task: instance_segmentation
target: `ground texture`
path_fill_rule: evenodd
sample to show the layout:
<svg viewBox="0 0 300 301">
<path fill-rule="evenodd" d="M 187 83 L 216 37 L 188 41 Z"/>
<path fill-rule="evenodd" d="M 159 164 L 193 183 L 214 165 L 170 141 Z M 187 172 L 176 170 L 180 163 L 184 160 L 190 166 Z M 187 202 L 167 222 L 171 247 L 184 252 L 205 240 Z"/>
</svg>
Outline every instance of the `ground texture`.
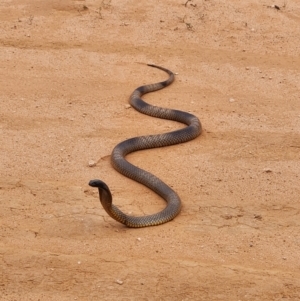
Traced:
<svg viewBox="0 0 300 301">
<path fill-rule="evenodd" d="M 0 4 L 0 152 L 0 300 L 280 300 L 300 300 L 300 295 L 300 96 L 300 4 L 298 0 L 278 1 L 203 0 L 183 1 L 50 0 L 2 0 Z M 110 186 L 116 204 L 124 211 L 138 216 L 156 212 L 164 208 L 164 201 L 142 186 L 118 174 L 110 165 L 110 154 L 116 143 L 133 136 L 166 132 L 183 126 L 177 123 L 144 116 L 126 105 L 131 92 L 138 86 L 163 80 L 168 77 L 162 71 L 147 67 L 144 63 L 154 63 L 170 69 L 177 73 L 175 83 L 163 90 L 143 97 L 152 104 L 188 111 L 200 117 L 204 133 L 194 141 L 181 145 L 135 153 L 127 157 L 131 162 L 157 175 L 175 189 L 182 198 L 183 206 L 181 214 L 172 222 L 157 227 L 138 229 L 129 229 L 111 219 L 100 205 L 97 191 L 88 186 L 89 179 L 100 178 Z M 94 161 L 96 165 L 90 168 L 89 161 Z"/>
</svg>

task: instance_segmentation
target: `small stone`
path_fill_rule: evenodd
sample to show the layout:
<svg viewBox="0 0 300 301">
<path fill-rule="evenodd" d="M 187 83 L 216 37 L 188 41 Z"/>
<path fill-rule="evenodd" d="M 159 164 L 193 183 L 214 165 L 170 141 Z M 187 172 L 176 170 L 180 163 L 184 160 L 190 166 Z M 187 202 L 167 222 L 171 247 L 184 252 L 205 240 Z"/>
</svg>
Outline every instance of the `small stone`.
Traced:
<svg viewBox="0 0 300 301">
<path fill-rule="evenodd" d="M 141 241 L 141 238 L 139 237 L 136 239 L 139 241 Z"/>
<path fill-rule="evenodd" d="M 280 7 L 276 5 L 271 5 L 271 7 L 276 9 L 279 10 L 280 10 Z"/>
<path fill-rule="evenodd" d="M 273 171 L 269 168 L 265 168 L 262 170 L 266 173 L 271 173 Z"/>
<path fill-rule="evenodd" d="M 123 283 L 123 281 L 119 279 L 117 279 L 116 282 L 117 284 L 122 285 Z"/>
<path fill-rule="evenodd" d="M 91 159 L 88 163 L 89 168 L 90 167 L 92 167 L 96 166 L 96 162 L 92 160 Z"/>
<path fill-rule="evenodd" d="M 126 104 L 125 107 L 125 109 L 127 109 L 131 108 L 131 105 L 130 104 Z"/>
<path fill-rule="evenodd" d="M 78 261 L 79 266 L 81 263 L 81 261 Z"/>
<path fill-rule="evenodd" d="M 229 102 L 233 103 L 231 102 L 235 102 L 235 99 L 234 98 L 230 98 L 229 101 Z"/>
</svg>

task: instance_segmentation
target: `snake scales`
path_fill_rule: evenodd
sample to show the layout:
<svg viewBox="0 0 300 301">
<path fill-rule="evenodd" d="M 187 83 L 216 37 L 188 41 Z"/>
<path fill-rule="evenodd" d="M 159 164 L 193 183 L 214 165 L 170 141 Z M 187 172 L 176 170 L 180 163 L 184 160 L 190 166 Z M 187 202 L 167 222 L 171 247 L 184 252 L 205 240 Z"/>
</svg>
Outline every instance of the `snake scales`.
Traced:
<svg viewBox="0 0 300 301">
<path fill-rule="evenodd" d="M 111 157 L 112 166 L 119 172 L 129 178 L 141 183 L 151 189 L 165 200 L 167 205 L 163 210 L 155 214 L 137 217 L 126 215 L 112 203 L 112 195 L 108 187 L 103 181 L 96 179 L 89 182 L 90 186 L 98 188 L 100 201 L 107 213 L 115 220 L 129 227 L 142 227 L 158 225 L 165 223 L 175 218 L 179 213 L 181 209 L 181 200 L 175 191 L 154 175 L 129 163 L 124 157 L 128 154 L 140 150 L 167 146 L 181 143 L 189 141 L 200 135 L 202 130 L 200 121 L 197 117 L 186 112 L 154 106 L 143 101 L 140 97 L 144 94 L 162 89 L 171 84 L 174 80 L 174 74 L 169 70 L 159 66 L 148 64 L 148 66 L 160 69 L 168 73 L 169 77 L 167 80 L 158 83 L 141 86 L 134 91 L 130 97 L 130 104 L 138 111 L 144 114 L 159 118 L 177 121 L 188 125 L 185 128 L 163 134 L 135 137 L 124 141 L 118 144 L 113 150 Z"/>
</svg>

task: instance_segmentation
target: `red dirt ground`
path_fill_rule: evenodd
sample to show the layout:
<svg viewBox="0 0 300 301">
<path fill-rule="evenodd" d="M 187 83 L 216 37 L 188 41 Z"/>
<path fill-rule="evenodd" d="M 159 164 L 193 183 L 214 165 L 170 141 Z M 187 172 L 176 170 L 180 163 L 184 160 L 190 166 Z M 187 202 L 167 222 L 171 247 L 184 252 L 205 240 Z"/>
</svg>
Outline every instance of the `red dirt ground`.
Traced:
<svg viewBox="0 0 300 301">
<path fill-rule="evenodd" d="M 202 0 L 184 1 L 47 0 L 2 0 L 0 4 L 0 129 L 1 133 L 0 186 L 0 300 L 274 300 L 300 300 L 300 184 L 300 1 L 228 1 Z M 100 205 L 97 191 L 88 186 L 89 179 L 100 178 L 110 186 L 116 204 L 124 211 L 139 215 L 157 212 L 164 206 L 163 201 L 148 189 L 120 175 L 111 168 L 109 157 L 114 146 L 122 140 L 138 135 L 159 133 L 182 127 L 176 123 L 147 117 L 126 106 L 130 94 L 137 86 L 164 80 L 167 76 L 163 72 L 138 63 L 156 63 L 177 72 L 176 80 L 170 87 L 143 97 L 150 103 L 192 112 L 200 118 L 204 131 L 200 137 L 186 144 L 135 153 L 128 157 L 130 161 L 160 177 L 177 191 L 183 202 L 182 212 L 174 221 L 157 227 L 138 229 L 129 229 L 111 219 Z M 90 159 L 98 162 L 94 168 L 87 165 Z"/>
</svg>

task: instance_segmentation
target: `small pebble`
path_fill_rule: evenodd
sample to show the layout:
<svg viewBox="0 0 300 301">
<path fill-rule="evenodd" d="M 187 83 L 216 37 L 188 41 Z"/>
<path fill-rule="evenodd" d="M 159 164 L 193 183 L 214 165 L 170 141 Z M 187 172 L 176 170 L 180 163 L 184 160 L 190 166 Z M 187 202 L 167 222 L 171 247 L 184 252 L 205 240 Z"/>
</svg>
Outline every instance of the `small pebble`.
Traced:
<svg viewBox="0 0 300 301">
<path fill-rule="evenodd" d="M 123 283 L 123 281 L 119 279 L 117 279 L 116 282 L 117 284 L 122 285 Z"/>
<path fill-rule="evenodd" d="M 78 261 L 78 264 L 81 264 L 81 261 Z"/>
<path fill-rule="evenodd" d="M 235 99 L 234 98 L 230 98 L 229 101 L 230 102 L 235 102 Z"/>
<path fill-rule="evenodd" d="M 126 104 L 125 107 L 127 109 L 131 108 L 131 105 L 130 104 Z"/>
<path fill-rule="evenodd" d="M 139 237 L 136 239 L 139 241 L 141 241 L 141 238 Z"/>
<path fill-rule="evenodd" d="M 96 162 L 92 160 L 91 159 L 88 163 L 89 168 L 90 167 L 92 167 L 96 166 Z"/>
<path fill-rule="evenodd" d="M 271 173 L 273 171 L 269 168 L 265 168 L 262 170 L 266 173 Z"/>
<path fill-rule="evenodd" d="M 271 7 L 276 9 L 279 10 L 280 10 L 280 7 L 276 5 L 271 5 Z"/>
</svg>

